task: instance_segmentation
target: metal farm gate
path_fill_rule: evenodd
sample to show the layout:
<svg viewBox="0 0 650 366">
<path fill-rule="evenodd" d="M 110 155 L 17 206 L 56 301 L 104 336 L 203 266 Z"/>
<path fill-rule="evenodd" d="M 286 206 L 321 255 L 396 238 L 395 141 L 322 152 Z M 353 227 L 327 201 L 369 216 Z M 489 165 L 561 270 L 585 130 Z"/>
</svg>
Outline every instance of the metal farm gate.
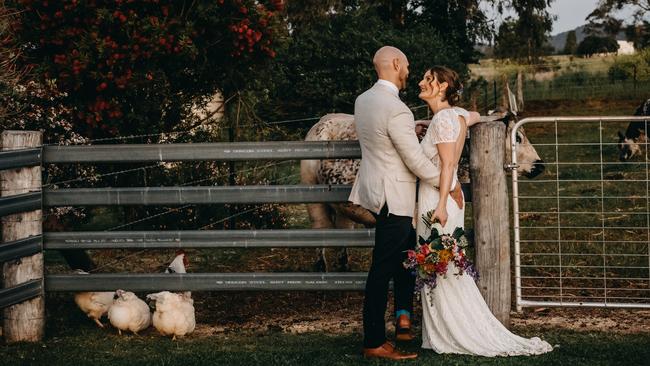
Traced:
<svg viewBox="0 0 650 366">
<path fill-rule="evenodd" d="M 650 203 L 648 146 L 646 140 L 634 144 L 637 154 L 629 160 L 619 161 L 617 130 L 625 131 L 630 121 L 646 121 L 641 137 L 647 136 L 647 117 L 548 117 L 523 119 L 514 126 L 511 136 L 512 166 L 518 166 L 517 153 L 530 148 L 529 144 L 520 144 L 524 126 L 526 135 L 533 141 L 532 145 L 544 162 L 547 172 L 532 180 L 512 174 L 516 309 L 534 306 L 558 306 L 623 307 L 650 308 Z"/>
</svg>

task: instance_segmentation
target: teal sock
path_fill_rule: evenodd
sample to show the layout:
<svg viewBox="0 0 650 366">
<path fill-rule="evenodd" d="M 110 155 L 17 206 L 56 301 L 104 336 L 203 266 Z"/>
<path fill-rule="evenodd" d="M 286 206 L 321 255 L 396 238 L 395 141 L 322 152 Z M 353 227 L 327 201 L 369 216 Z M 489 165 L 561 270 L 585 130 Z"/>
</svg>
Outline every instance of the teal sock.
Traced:
<svg viewBox="0 0 650 366">
<path fill-rule="evenodd" d="M 406 315 L 410 320 L 410 312 L 406 310 L 399 310 L 397 311 L 396 312 L 396 319 L 400 317 L 402 315 Z"/>
</svg>

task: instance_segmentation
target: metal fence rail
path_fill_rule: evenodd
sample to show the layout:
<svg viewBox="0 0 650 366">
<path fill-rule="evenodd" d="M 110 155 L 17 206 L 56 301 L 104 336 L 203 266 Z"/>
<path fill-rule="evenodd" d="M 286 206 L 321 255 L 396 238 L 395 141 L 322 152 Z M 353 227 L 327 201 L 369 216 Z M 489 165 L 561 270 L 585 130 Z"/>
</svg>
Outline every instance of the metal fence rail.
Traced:
<svg viewBox="0 0 650 366">
<path fill-rule="evenodd" d="M 34 279 L 9 288 L 0 289 L 0 309 L 29 300 L 43 294 L 43 279 Z"/>
<path fill-rule="evenodd" d="M 171 274 L 103 274 L 82 275 L 72 274 L 54 274 L 47 276 L 45 284 L 45 291 L 111 291 L 122 288 L 132 291 L 225 291 L 276 290 L 287 291 L 310 290 L 338 290 L 343 291 L 364 289 L 367 274 L 359 272 L 351 273 L 205 273 Z"/>
<path fill-rule="evenodd" d="M 277 248 L 282 247 L 305 248 L 336 247 L 372 247 L 374 243 L 374 229 L 291 229 L 287 230 L 203 230 L 169 231 L 65 232 L 50 232 L 44 234 L 44 248 L 60 250 L 81 249 L 104 249 L 113 248 L 117 249 L 172 248 Z M 0 263 L 2 258 L 0 250 Z"/>
<path fill-rule="evenodd" d="M 562 306 L 621 307 L 650 308 L 650 191 L 648 145 L 645 141 L 637 142 L 642 154 L 631 161 L 619 161 L 617 130 L 624 130 L 631 121 L 647 121 L 648 117 L 552 117 L 548 118 L 527 118 L 517 123 L 511 135 L 512 165 L 517 166 L 516 141 L 517 132 L 527 126 L 538 134 L 529 137 L 545 164 L 547 172 L 537 180 L 519 180 L 516 174 L 512 175 L 514 227 L 515 285 L 517 310 L 531 306 Z"/>
<path fill-rule="evenodd" d="M 42 152 L 41 148 L 34 148 L 32 149 L 26 149 L 3 151 L 0 152 L 0 170 L 12 169 L 32 166 L 41 165 Z"/>
<path fill-rule="evenodd" d="M 132 144 L 110 145 L 58 146 L 44 146 L 43 151 L 43 163 L 129 163 L 140 162 L 203 161 L 213 160 L 226 161 L 324 159 L 360 158 L 361 152 L 358 141 L 279 141 L 275 142 L 244 142 L 222 143 L 186 143 L 164 144 Z"/>
<path fill-rule="evenodd" d="M 322 185 L 308 186 L 286 185 L 271 185 L 267 186 L 205 186 L 183 187 L 148 187 L 126 188 L 90 188 L 68 189 L 44 189 L 44 206 L 91 205 L 172 205 L 195 204 L 216 204 L 239 203 L 246 204 L 269 203 L 305 203 L 328 202 L 346 202 L 350 194 L 351 186 L 347 185 Z"/>
<path fill-rule="evenodd" d="M 20 258 L 33 255 L 41 251 L 42 251 L 42 235 L 38 235 L 0 244 L 0 263 L 1 263 Z"/>
<path fill-rule="evenodd" d="M 32 192 L 10 196 L 0 197 L 0 217 L 22 212 L 33 211 L 41 208 L 42 200 L 42 195 L 40 191 L 36 192 Z"/>
<path fill-rule="evenodd" d="M 224 204 L 233 203 L 250 204 L 273 203 L 336 203 L 347 202 L 351 189 L 351 185 L 318 185 L 308 186 L 286 185 L 269 185 L 267 186 L 205 186 L 183 187 L 146 187 L 124 188 L 86 188 L 64 189 L 44 189 L 43 194 L 43 206 L 67 206 L 74 205 L 78 206 L 91 205 L 161 205 L 208 204 Z M 463 189 L 467 202 L 471 202 L 471 191 L 468 184 L 463 184 Z"/>
</svg>

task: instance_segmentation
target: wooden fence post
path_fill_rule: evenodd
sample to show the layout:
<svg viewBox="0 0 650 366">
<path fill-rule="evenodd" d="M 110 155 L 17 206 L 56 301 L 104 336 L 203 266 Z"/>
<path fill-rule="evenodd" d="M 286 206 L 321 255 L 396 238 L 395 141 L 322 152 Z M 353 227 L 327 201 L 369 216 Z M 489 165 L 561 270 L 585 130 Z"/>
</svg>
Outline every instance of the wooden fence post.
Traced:
<svg viewBox="0 0 650 366">
<path fill-rule="evenodd" d="M 475 235 L 476 255 L 476 264 L 480 275 L 479 288 L 491 311 L 503 325 L 509 326 L 510 318 L 511 293 L 510 270 L 510 230 L 508 196 L 508 192 L 504 167 L 505 158 L 504 143 L 506 136 L 506 126 L 501 122 L 487 122 L 479 124 L 471 129 L 470 148 L 470 173 L 472 185 L 472 209 Z"/>
<path fill-rule="evenodd" d="M 510 103 L 509 102 L 509 96 L 508 89 L 509 79 L 507 74 L 502 74 L 501 80 L 502 82 L 501 107 L 503 111 L 505 111 L 509 110 Z"/>
<path fill-rule="evenodd" d="M 523 74 L 521 70 L 517 72 L 516 87 L 516 96 L 518 111 L 523 113 L 524 109 L 524 105 L 523 84 L 524 86 Z"/>
<path fill-rule="evenodd" d="M 44 334 L 45 316 L 44 295 L 4 308 L 4 339 L 9 343 L 24 341 L 36 342 L 41 340 Z M 0 178 L 1 196 L 9 196 L 41 190 L 41 165 L 37 166 L 0 171 Z M 43 254 L 41 252 L 34 255 L 3 263 L 3 288 L 9 288 L 34 279 L 42 279 L 44 272 Z M 32 211 L 9 215 L 2 218 L 2 242 L 8 242 L 42 234 L 42 210 Z M 37 131 L 4 131 L 0 135 L 2 150 L 11 150 L 37 147 L 42 145 L 42 133 Z"/>
</svg>

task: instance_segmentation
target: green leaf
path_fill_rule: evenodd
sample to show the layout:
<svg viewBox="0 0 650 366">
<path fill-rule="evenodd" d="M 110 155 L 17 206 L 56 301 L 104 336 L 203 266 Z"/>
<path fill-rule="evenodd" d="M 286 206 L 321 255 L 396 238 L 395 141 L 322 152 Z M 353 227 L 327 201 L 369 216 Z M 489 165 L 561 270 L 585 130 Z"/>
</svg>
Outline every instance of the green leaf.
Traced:
<svg viewBox="0 0 650 366">
<path fill-rule="evenodd" d="M 463 236 L 464 236 L 464 231 L 462 228 L 458 227 L 453 231 L 452 237 L 458 240 Z"/>
<path fill-rule="evenodd" d="M 437 238 L 431 242 L 431 245 L 434 250 L 440 250 L 444 249 L 444 245 L 442 243 L 442 239 L 439 237 Z"/>
<path fill-rule="evenodd" d="M 424 245 L 424 244 L 429 242 L 431 240 L 426 240 L 421 236 L 419 236 L 418 241 L 420 245 Z"/>
</svg>

